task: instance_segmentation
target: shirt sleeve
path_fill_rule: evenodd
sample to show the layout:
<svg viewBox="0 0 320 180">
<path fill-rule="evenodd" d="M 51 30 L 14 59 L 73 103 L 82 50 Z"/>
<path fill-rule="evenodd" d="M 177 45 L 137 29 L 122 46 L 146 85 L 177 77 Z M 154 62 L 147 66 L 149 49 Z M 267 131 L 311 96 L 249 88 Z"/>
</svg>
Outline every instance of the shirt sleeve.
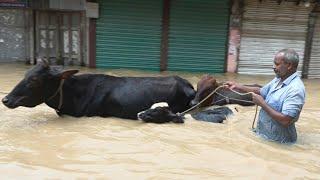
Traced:
<svg viewBox="0 0 320 180">
<path fill-rule="evenodd" d="M 260 89 L 260 95 L 265 99 L 270 89 L 272 84 L 274 83 L 275 79 L 274 79 Z"/>
<path fill-rule="evenodd" d="M 288 93 L 288 94 L 285 100 L 284 101 L 282 108 L 282 114 L 292 117 L 295 121 L 296 120 L 298 119 L 303 106 L 305 102 L 305 94 L 304 89 L 300 89 L 294 88 L 296 89 L 291 89 Z"/>
</svg>

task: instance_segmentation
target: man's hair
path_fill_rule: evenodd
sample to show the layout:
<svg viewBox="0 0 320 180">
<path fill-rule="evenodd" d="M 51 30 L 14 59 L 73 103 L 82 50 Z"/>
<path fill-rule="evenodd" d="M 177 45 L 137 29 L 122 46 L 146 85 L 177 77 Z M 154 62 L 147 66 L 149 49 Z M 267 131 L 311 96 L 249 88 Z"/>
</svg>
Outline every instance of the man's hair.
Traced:
<svg viewBox="0 0 320 180">
<path fill-rule="evenodd" d="M 276 54 L 282 54 L 284 58 L 284 61 L 287 63 L 292 63 L 295 68 L 297 68 L 299 63 L 299 56 L 297 52 L 295 50 L 291 49 L 283 49 L 277 52 L 279 53 Z"/>
</svg>

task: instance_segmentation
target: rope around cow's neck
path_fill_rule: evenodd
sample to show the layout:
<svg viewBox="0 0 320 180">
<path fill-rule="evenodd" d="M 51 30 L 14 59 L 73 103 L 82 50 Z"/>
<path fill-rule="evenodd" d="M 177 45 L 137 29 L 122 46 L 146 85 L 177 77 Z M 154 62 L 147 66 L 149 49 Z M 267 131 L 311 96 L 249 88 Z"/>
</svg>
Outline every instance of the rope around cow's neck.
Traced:
<svg viewBox="0 0 320 180">
<path fill-rule="evenodd" d="M 60 94 L 59 99 L 59 104 L 57 109 L 56 110 L 58 113 L 60 109 L 61 109 L 63 101 L 63 93 L 62 89 L 65 79 L 62 79 L 60 82 L 59 86 L 55 93 L 50 97 L 49 96 L 48 101 L 55 97 L 58 93 Z"/>
<path fill-rule="evenodd" d="M 61 108 L 63 101 L 63 93 L 62 89 L 65 79 L 62 79 L 60 82 L 59 86 L 57 90 L 52 96 L 47 99 L 48 101 L 55 97 L 58 93 L 60 93 L 59 102 L 58 109 L 57 107 L 56 111 L 59 111 Z M 5 92 L 4 92 L 0 91 L 0 94 L 5 94 L 3 95 L 10 94 Z"/>
<path fill-rule="evenodd" d="M 225 86 L 223 85 L 222 85 L 218 87 L 214 90 L 207 96 L 202 100 L 198 103 L 190 108 L 186 110 L 181 113 L 178 113 L 178 115 L 182 115 L 186 114 L 186 113 L 191 111 L 197 107 L 201 104 L 211 96 L 219 89 Z"/>
<path fill-rule="evenodd" d="M 224 87 L 226 85 L 224 84 L 218 87 L 214 90 L 202 100 L 198 103 L 190 108 L 186 110 L 181 113 L 177 113 L 178 115 L 182 115 L 186 114 L 186 113 L 191 111 L 197 107 L 210 97 L 215 93 L 225 98 L 215 102 L 214 103 L 220 102 L 221 101 L 227 99 L 235 100 L 245 102 L 249 102 L 253 103 L 253 101 L 248 101 L 234 98 L 230 98 L 221 94 L 217 92 L 219 89 Z M 258 105 L 256 105 L 255 114 L 252 125 L 252 127 L 250 128 L 254 129 L 254 126 L 257 114 L 258 109 Z M 253 92 L 244 93 L 240 93 L 236 91 L 235 91 L 232 89 L 230 89 L 231 91 L 240 95 L 244 95 L 253 94 Z"/>
</svg>

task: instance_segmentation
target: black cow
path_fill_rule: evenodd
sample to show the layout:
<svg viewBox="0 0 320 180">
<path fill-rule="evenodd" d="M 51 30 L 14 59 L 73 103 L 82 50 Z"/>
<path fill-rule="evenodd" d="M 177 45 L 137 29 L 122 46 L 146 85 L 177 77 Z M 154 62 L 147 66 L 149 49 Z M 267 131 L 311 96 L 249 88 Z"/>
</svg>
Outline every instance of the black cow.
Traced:
<svg viewBox="0 0 320 180">
<path fill-rule="evenodd" d="M 159 124 L 172 122 L 175 123 L 184 123 L 184 117 L 178 114 L 173 113 L 170 109 L 168 104 L 165 102 L 161 102 L 159 103 L 153 104 L 151 108 L 144 111 L 138 113 L 138 119 L 148 123 L 155 123 Z"/>
<path fill-rule="evenodd" d="M 46 103 L 50 107 L 55 109 L 60 116 L 64 114 L 77 117 L 84 116 L 99 116 L 106 117 L 111 116 L 129 119 L 137 119 L 137 113 L 148 108 L 155 103 L 164 101 L 168 103 L 174 113 L 186 110 L 189 106 L 190 101 L 194 98 L 195 94 L 193 87 L 188 81 L 177 76 L 167 77 L 118 77 L 101 74 L 90 74 L 74 75 L 79 70 L 69 70 L 63 71 L 58 67 L 49 66 L 47 62 L 40 62 L 27 72 L 24 78 L 7 96 L 2 99 L 3 104 L 10 108 L 15 108 L 19 106 L 34 107 L 42 103 Z"/>
<path fill-rule="evenodd" d="M 157 103 L 152 106 L 151 108 L 146 110 L 139 113 L 138 114 L 138 119 L 149 123 L 159 123 L 157 124 L 173 122 L 174 123 L 184 123 L 184 114 L 176 114 L 171 111 L 170 108 L 166 102 L 160 102 L 162 103 Z M 205 110 L 203 111 L 199 111 L 192 114 L 190 115 L 196 120 L 209 122 L 216 123 L 221 123 L 225 120 L 226 120 L 228 116 L 232 115 L 233 113 L 231 109 L 225 106 L 221 106 L 223 107 L 219 107 L 212 109 Z"/>
</svg>

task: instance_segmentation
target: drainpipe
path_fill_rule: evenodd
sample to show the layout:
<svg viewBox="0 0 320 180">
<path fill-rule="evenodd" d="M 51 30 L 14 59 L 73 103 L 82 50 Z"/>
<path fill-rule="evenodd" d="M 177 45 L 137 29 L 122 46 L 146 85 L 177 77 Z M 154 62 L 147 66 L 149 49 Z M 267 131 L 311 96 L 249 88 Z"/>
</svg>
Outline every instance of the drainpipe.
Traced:
<svg viewBox="0 0 320 180">
<path fill-rule="evenodd" d="M 168 54 L 169 28 L 169 23 L 170 5 L 170 0 L 164 0 L 163 3 L 163 7 L 162 26 L 162 32 L 160 52 L 160 71 L 165 71 L 167 70 L 168 58 Z"/>
<path fill-rule="evenodd" d="M 312 44 L 314 32 L 315 25 L 317 16 L 315 12 L 314 14 L 314 11 L 312 11 L 309 16 L 308 25 L 307 33 L 305 42 L 304 57 L 302 71 L 302 78 L 308 78 L 308 73 L 310 62 L 310 58 L 312 50 Z"/>
<path fill-rule="evenodd" d="M 89 21 L 89 49 L 88 47 L 89 53 L 89 62 L 88 66 L 91 68 L 96 68 L 96 19 L 90 18 Z"/>
</svg>

